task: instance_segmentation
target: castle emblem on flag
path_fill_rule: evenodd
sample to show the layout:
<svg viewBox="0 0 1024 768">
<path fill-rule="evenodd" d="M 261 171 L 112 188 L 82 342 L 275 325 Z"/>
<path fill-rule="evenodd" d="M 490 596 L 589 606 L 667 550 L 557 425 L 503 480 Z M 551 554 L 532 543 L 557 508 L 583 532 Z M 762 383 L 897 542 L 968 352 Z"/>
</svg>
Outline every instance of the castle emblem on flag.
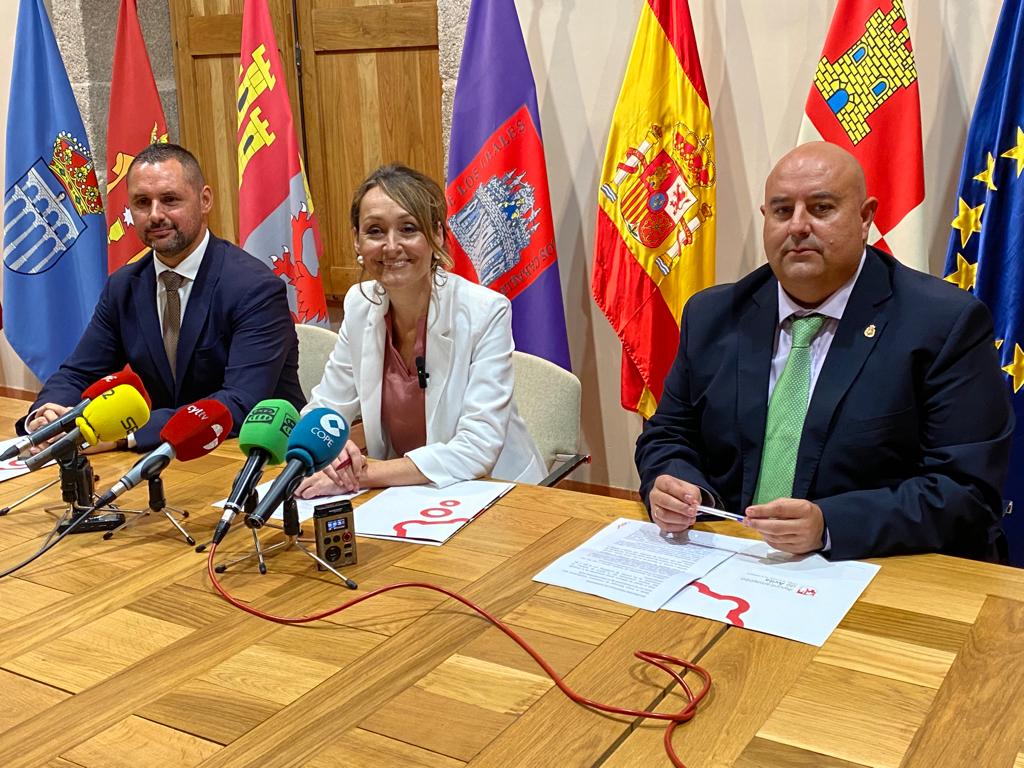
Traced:
<svg viewBox="0 0 1024 768">
<path fill-rule="evenodd" d="M 536 220 L 540 212 L 535 203 L 534 187 L 525 180 L 525 174 L 516 168 L 500 176 L 492 177 L 478 189 L 464 206 L 449 218 L 448 223 L 452 233 L 471 260 L 482 284 L 489 285 L 518 266 L 522 255 L 538 226 Z"/>
<path fill-rule="evenodd" d="M 701 224 L 713 216 L 713 206 L 699 199 L 698 192 L 702 189 L 713 189 L 716 179 L 716 168 L 709 146 L 710 134 L 701 137 L 680 121 L 667 133 L 660 125 L 652 124 L 642 144 L 627 149 L 618 165 L 613 179 L 601 185 L 601 193 L 611 202 L 616 203 L 627 233 L 645 249 L 660 250 L 667 241 L 669 246 L 655 258 L 655 264 L 664 276 L 669 274 L 683 247 L 691 245 Z"/>
<path fill-rule="evenodd" d="M 102 213 L 102 204 L 90 151 L 69 133 L 62 132 L 54 139 L 52 156 L 49 162 L 40 157 L 8 190 L 4 214 L 4 262 L 8 269 L 24 274 L 38 274 L 52 268 L 87 228 L 84 215 Z"/>
<path fill-rule="evenodd" d="M 910 32 L 906 22 L 903 0 L 894 0 L 889 14 L 876 10 L 867 21 L 864 35 L 833 63 L 824 56 L 818 64 L 814 84 L 852 143 L 856 145 L 871 132 L 867 119 L 899 89 L 908 87 L 918 79 L 912 51 L 909 46 Z"/>
</svg>

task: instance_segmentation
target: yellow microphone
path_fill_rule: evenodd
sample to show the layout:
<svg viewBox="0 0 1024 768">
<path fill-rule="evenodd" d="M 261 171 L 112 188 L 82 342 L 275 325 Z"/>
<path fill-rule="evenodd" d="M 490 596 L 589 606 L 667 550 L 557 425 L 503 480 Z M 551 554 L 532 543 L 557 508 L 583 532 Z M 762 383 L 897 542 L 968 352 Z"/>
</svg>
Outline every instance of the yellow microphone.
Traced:
<svg viewBox="0 0 1024 768">
<path fill-rule="evenodd" d="M 142 427 L 149 419 L 150 411 L 143 397 L 136 388 L 129 385 L 119 385 L 104 393 L 92 401 L 75 421 L 76 427 L 80 432 L 83 441 L 90 445 L 121 439 Z"/>
<path fill-rule="evenodd" d="M 129 385 L 118 385 L 100 395 L 90 402 L 75 421 L 75 427 L 43 451 L 25 461 L 25 465 L 31 472 L 83 443 L 91 446 L 103 442 L 116 441 L 144 426 L 149 420 L 150 410 L 144 398 L 137 389 Z"/>
</svg>

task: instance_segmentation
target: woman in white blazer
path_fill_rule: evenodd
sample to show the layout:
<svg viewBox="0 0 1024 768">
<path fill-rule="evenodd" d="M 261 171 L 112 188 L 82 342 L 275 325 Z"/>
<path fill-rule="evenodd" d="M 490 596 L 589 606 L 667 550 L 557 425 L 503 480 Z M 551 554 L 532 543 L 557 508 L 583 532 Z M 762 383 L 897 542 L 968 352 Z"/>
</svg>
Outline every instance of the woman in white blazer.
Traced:
<svg viewBox="0 0 1024 768">
<path fill-rule="evenodd" d="M 384 166 L 369 176 L 356 193 L 351 212 L 357 259 L 370 280 L 354 285 L 346 295 L 339 339 L 307 408 L 324 407 L 335 409 L 350 421 L 362 417 L 368 457 L 384 460 L 367 464 L 352 441 L 332 466 L 303 482 L 297 493 L 304 498 L 367 487 L 430 483 L 440 487 L 462 480 L 486 476 L 533 484 L 545 476 L 543 460 L 513 404 L 511 305 L 506 296 L 447 272 L 452 263 L 445 247 L 445 199 L 439 186 L 429 178 L 404 166 Z M 397 451 L 394 442 L 402 443 L 407 450 Z"/>
</svg>

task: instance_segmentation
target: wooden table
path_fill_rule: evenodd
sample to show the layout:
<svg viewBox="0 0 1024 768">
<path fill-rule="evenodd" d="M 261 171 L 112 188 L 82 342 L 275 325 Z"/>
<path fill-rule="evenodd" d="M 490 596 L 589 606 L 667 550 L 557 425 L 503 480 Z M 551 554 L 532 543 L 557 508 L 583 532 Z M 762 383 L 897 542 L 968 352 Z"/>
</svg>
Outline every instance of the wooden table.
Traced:
<svg viewBox="0 0 1024 768">
<path fill-rule="evenodd" d="M 155 517 L 109 542 L 95 534 L 72 537 L 0 585 L 0 766 L 121 767 L 260 766 L 453 768 L 459 766 L 666 766 L 661 725 L 596 714 L 573 704 L 499 631 L 437 593 L 407 590 L 389 593 L 315 625 L 285 628 L 233 609 L 213 592 L 205 574 L 205 560 Z M 636 503 L 557 490 L 519 487 L 441 548 L 360 539 L 360 566 L 346 570 L 363 591 L 401 580 L 425 580 L 457 589 L 514 625 L 583 694 L 624 707 L 679 709 L 679 695 L 664 677 L 631 657 L 635 649 L 656 650 L 699 661 L 714 675 L 714 690 L 694 720 L 678 728 L 675 745 L 687 766 L 1007 766 L 1024 767 L 1024 572 L 938 556 L 887 559 L 860 601 L 822 649 L 678 614 L 646 612 L 531 581 L 533 574 L 617 517 L 642 517 Z M 296 615 L 336 605 L 354 594 L 314 570 L 304 555 L 290 553 L 272 560 L 264 577 L 251 568 L 223 577 L 230 591 L 266 610 Z M 168 502 L 194 510 L 188 525 L 198 540 L 207 540 L 220 513 L 204 505 L 225 495 L 242 458 L 230 443 L 202 460 L 173 464 L 165 473 Z M 6 567 L 33 553 L 53 523 L 38 499 L 0 519 L 0 565 Z M 131 464 L 133 456 L 110 454 L 92 458 L 104 490 Z M 0 504 L 9 502 L 56 474 L 51 468 L 0 486 Z M 0 399 L 0 420 L 22 414 L 25 404 Z M 244 549 L 248 536 L 233 530 L 224 543 L 225 553 Z M 124 495 L 125 504 L 144 504 L 145 488 Z M 723 522 L 712 529 L 736 534 L 744 529 Z"/>
</svg>

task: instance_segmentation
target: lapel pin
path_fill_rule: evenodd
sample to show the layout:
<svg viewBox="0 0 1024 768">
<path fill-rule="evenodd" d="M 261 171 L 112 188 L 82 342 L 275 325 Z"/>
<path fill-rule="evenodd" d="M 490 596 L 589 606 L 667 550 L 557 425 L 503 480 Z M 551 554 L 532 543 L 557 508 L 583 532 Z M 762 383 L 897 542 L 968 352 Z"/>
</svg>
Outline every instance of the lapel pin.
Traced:
<svg viewBox="0 0 1024 768">
<path fill-rule="evenodd" d="M 863 333 L 866 338 L 874 338 L 876 331 L 876 327 L 874 324 L 870 324 L 864 329 Z"/>
</svg>

